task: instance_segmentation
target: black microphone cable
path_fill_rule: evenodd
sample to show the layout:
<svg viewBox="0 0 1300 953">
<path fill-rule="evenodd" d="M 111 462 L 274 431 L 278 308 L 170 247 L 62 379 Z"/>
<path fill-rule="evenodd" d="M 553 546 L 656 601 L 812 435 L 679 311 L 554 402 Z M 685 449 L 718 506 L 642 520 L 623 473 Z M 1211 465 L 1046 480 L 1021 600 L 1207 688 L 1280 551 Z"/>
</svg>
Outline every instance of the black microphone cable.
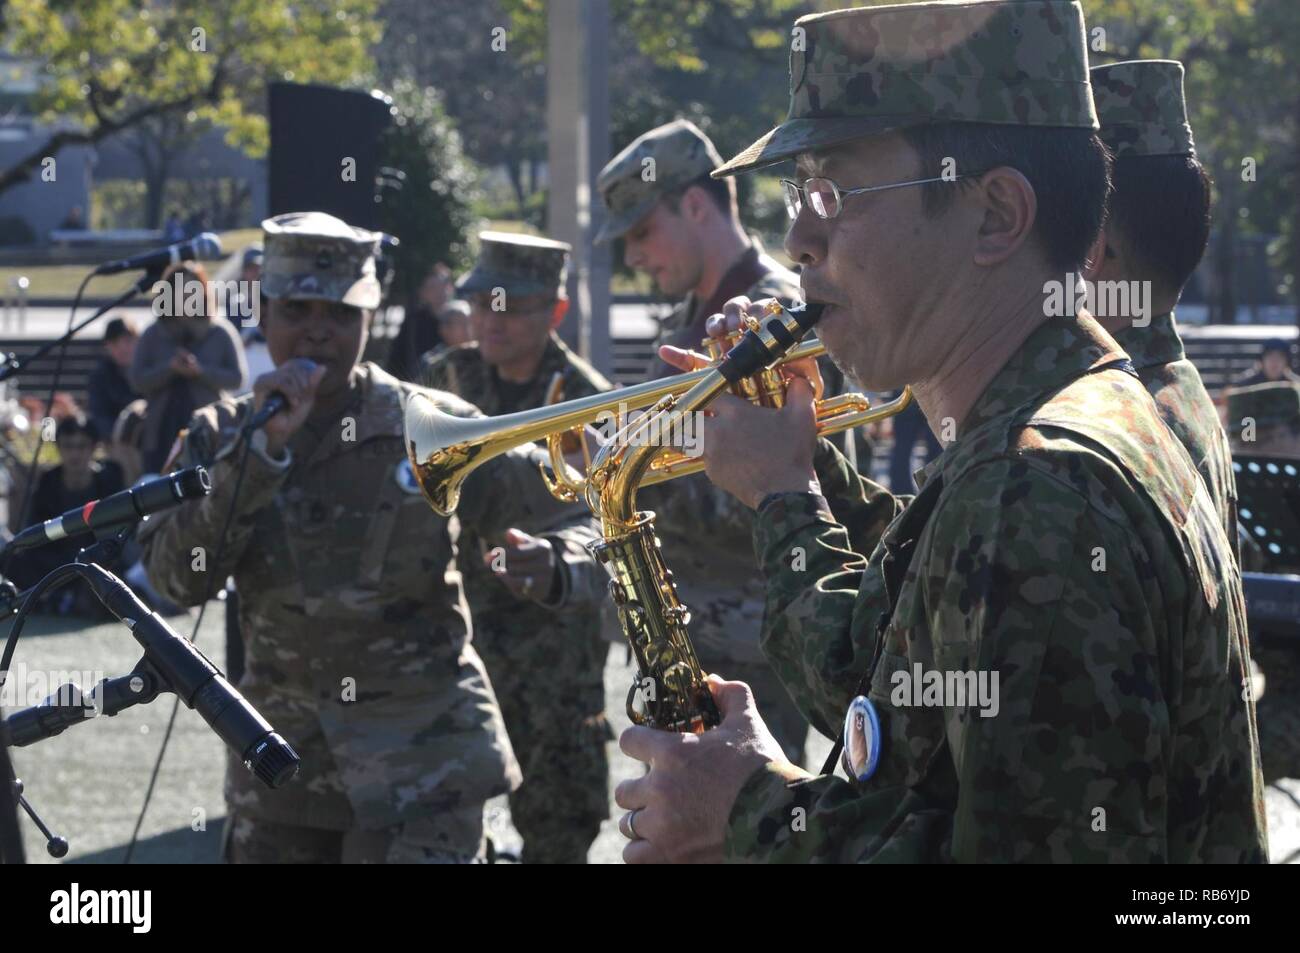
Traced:
<svg viewBox="0 0 1300 953">
<path fill-rule="evenodd" d="M 243 445 L 231 499 L 224 518 L 206 591 L 188 641 L 196 645 L 207 607 L 215 595 L 215 586 L 222 561 L 229 531 L 238 502 L 246 472 L 250 450 L 251 429 L 244 427 L 239 438 Z M 133 857 L 143 823 L 153 796 L 163 760 L 173 731 L 181 699 L 176 695 L 150 777 L 145 796 L 138 815 L 122 863 L 129 864 Z"/>
</svg>

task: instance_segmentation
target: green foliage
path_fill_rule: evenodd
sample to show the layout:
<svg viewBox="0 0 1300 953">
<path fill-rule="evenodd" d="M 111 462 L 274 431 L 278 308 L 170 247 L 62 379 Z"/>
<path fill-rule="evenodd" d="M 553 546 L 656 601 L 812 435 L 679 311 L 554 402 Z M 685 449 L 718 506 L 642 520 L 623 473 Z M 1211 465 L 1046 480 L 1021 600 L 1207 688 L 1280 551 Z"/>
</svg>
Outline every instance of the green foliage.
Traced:
<svg viewBox="0 0 1300 953">
<path fill-rule="evenodd" d="M 444 261 L 455 269 L 467 263 L 467 234 L 474 222 L 473 207 L 478 198 L 477 170 L 463 152 L 459 134 L 444 108 L 439 93 L 431 87 L 421 87 L 408 80 L 397 80 L 391 88 L 394 122 L 382 146 L 383 164 L 402 170 L 406 178 L 401 192 L 385 192 L 381 218 L 384 230 L 401 239 L 396 255 L 396 272 L 390 296 L 396 303 L 410 300 L 434 263 Z"/>
<path fill-rule="evenodd" d="M 69 143 L 94 142 L 158 114 L 179 113 L 191 120 L 208 120 L 226 129 L 229 143 L 255 156 L 264 153 L 268 144 L 267 122 L 262 112 L 267 82 L 279 79 L 347 86 L 366 86 L 373 70 L 368 49 L 379 40 L 380 29 L 374 16 L 377 0 L 192 0 L 141 4 L 138 0 L 10 0 L 5 13 L 3 40 L 12 53 L 44 62 L 44 81 L 31 106 L 42 121 L 68 124 L 33 161 Z M 24 179 L 27 162 L 0 175 L 0 190 Z"/>
<path fill-rule="evenodd" d="M 511 18 L 498 0 L 481 0 L 470 5 L 461 0 L 384 0 L 381 15 L 386 25 L 386 40 L 373 51 L 381 83 L 390 84 L 400 79 L 436 88 L 460 131 L 466 153 L 482 166 L 502 166 L 508 171 L 518 207 L 513 214 L 523 216 L 530 187 L 527 165 L 545 160 L 545 74 L 542 61 L 546 47 L 534 48 L 531 40 L 516 33 Z"/>
</svg>

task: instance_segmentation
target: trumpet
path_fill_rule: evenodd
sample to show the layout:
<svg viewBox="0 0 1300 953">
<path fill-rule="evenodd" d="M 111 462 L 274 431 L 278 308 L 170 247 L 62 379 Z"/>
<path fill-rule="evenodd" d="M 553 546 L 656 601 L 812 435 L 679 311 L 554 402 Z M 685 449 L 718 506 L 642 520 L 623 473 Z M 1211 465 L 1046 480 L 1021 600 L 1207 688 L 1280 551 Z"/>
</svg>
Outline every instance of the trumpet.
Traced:
<svg viewBox="0 0 1300 953">
<path fill-rule="evenodd" d="M 699 412 L 726 390 L 759 403 L 777 407 L 784 401 L 784 383 L 777 368 L 787 362 L 818 356 L 825 351 L 820 342 L 798 343 L 823 310 L 814 305 L 795 310 L 773 302 L 768 306 L 763 323 L 751 318 L 745 331 L 728 342 L 710 344 L 712 365 L 666 379 L 495 418 L 460 418 L 438 411 L 431 400 L 417 396 L 408 402 L 405 419 L 407 451 L 423 494 L 436 511 L 447 516 L 455 509 L 464 479 L 483 463 L 515 447 L 546 439 L 554 476 L 542 474 L 555 497 L 568 501 L 583 499 L 600 520 L 601 538 L 588 547 L 610 575 L 609 590 L 639 669 L 627 696 L 626 710 L 632 723 L 681 732 L 703 732 L 721 720 L 688 635 L 689 609 L 679 601 L 654 531 L 654 513 L 635 511 L 637 488 L 699 471 L 704 463 L 678 450 L 638 438 L 667 415 Z M 817 433 L 825 436 L 896 414 L 911 401 L 909 389 L 896 399 L 874 408 L 864 395 L 852 394 L 817 401 Z M 571 473 L 562 452 L 565 436 L 626 408 L 650 410 L 604 444 L 582 474 Z"/>
<path fill-rule="evenodd" d="M 573 473 L 564 456 L 567 435 L 618 417 L 623 412 L 649 409 L 650 414 L 666 412 L 691 388 L 714 372 L 729 343 L 707 342 L 715 362 L 709 366 L 661 379 L 537 408 L 494 417 L 466 418 L 447 414 L 419 394 L 408 403 L 405 420 L 407 450 L 421 490 L 433 509 L 445 517 L 455 511 L 463 482 L 477 467 L 515 447 L 546 440 L 551 462 L 551 472 L 542 474 L 555 497 L 569 503 L 585 499 L 589 489 L 588 478 Z M 875 407 L 864 394 L 850 393 L 817 400 L 817 434 L 825 437 L 900 413 L 912 399 L 907 388 L 897 398 Z M 785 387 L 777 369 L 784 363 L 819 357 L 826 349 L 817 339 L 797 345 L 780 361 L 735 385 L 735 392 L 762 405 L 780 407 Z M 640 485 L 649 485 L 702 471 L 704 462 L 672 447 L 664 447 L 651 461 Z"/>
</svg>

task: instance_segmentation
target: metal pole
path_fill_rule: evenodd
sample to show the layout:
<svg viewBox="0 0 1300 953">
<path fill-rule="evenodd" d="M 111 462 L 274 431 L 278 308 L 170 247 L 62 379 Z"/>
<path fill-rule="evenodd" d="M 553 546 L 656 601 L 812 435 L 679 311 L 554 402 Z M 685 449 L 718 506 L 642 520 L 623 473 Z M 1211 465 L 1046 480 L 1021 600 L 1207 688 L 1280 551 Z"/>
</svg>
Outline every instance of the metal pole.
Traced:
<svg viewBox="0 0 1300 953">
<path fill-rule="evenodd" d="M 609 0 L 587 0 L 588 12 L 587 40 L 588 174 L 586 179 L 589 220 L 584 236 L 588 263 L 587 286 L 591 304 L 584 327 L 583 356 L 607 377 L 611 376 L 613 367 L 611 344 L 611 252 L 609 246 L 595 246 L 593 240 L 604 218 L 604 209 L 596 188 L 596 180 L 601 169 L 610 156 L 609 105 L 609 61 L 610 17 Z"/>
<path fill-rule="evenodd" d="M 583 337 L 582 328 L 590 313 L 584 278 L 587 263 L 584 236 L 587 212 L 581 203 L 586 190 L 578 188 L 586 179 L 586 135 L 583 68 L 584 34 L 584 0 L 556 0 L 547 4 L 547 135 L 548 175 L 547 234 L 554 239 L 567 242 L 574 246 L 567 286 L 570 302 L 569 317 L 560 328 L 560 335 L 570 346 L 580 350 Z"/>
</svg>

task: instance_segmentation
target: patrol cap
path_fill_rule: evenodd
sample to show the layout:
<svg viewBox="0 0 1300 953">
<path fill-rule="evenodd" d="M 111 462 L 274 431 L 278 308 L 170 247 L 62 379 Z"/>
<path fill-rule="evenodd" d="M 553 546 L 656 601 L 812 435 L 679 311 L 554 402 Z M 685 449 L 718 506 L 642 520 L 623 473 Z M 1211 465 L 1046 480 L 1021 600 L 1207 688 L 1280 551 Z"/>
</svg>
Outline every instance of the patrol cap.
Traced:
<svg viewBox="0 0 1300 953">
<path fill-rule="evenodd" d="M 597 243 L 610 242 L 626 233 L 651 211 L 659 198 L 673 189 L 709 173 L 721 165 L 722 159 L 711 140 L 689 120 L 679 119 L 643 133 L 603 167 L 596 185 L 607 212 L 607 217 L 595 239 Z"/>
<path fill-rule="evenodd" d="M 378 309 L 382 297 L 374 260 L 381 234 L 352 226 L 338 218 L 322 212 L 294 212 L 263 220 L 264 252 L 261 289 L 269 298 L 297 300 L 326 300 L 366 309 Z"/>
<path fill-rule="evenodd" d="M 473 269 L 457 283 L 457 293 L 465 295 L 502 288 L 509 294 L 526 295 L 558 292 L 565 282 L 565 272 L 571 248 L 570 244 L 525 234 L 487 231 L 479 234 L 479 253 Z"/>
<path fill-rule="evenodd" d="M 1171 60 L 1136 60 L 1094 67 L 1090 71 L 1094 101 L 1101 127 L 1100 135 L 1116 157 L 1137 156 L 1195 155 L 1192 132 L 1187 116 L 1184 94 L 1184 67 L 1180 62 Z"/>
<path fill-rule="evenodd" d="M 1097 130 L 1098 126 L 1089 85 L 1083 11 L 1077 0 L 968 0 L 855 8 L 801 17 L 796 21 L 790 41 L 790 105 L 787 120 L 713 172 L 715 178 L 767 166 L 804 153 L 911 126 L 933 123 L 979 123 Z"/>
</svg>

